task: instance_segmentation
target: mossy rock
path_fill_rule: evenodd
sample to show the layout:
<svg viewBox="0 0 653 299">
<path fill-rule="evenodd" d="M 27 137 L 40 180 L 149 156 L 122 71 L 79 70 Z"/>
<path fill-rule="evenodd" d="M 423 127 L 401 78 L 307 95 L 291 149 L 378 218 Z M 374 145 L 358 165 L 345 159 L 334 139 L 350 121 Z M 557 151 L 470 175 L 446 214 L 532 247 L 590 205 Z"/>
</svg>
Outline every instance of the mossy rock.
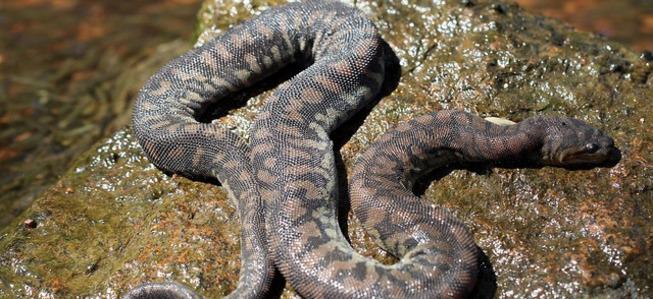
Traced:
<svg viewBox="0 0 653 299">
<path fill-rule="evenodd" d="M 394 124 L 437 109 L 451 108 L 518 121 L 534 114 L 557 114 L 577 117 L 610 133 L 624 156 L 616 167 L 579 171 L 568 171 L 554 168 L 510 170 L 496 169 L 488 175 L 457 170 L 425 189 L 423 198 L 449 208 L 468 225 L 486 256 L 479 297 L 599 297 L 653 297 L 651 266 L 653 262 L 653 171 L 652 164 L 653 62 L 619 44 L 591 34 L 579 32 L 560 22 L 525 12 L 510 1 L 419 1 L 406 5 L 401 0 L 355 1 L 373 20 L 401 62 L 401 78 L 396 89 L 373 108 L 360 127 L 350 124 L 353 135 L 340 149 L 343 168 L 347 170 L 357 153 Z M 221 186 L 163 174 L 148 162 L 127 127 L 80 157 L 73 168 L 0 234 L 0 297 L 116 297 L 142 281 L 177 281 L 189 285 L 208 297 L 222 296 L 235 288 L 239 264 L 238 219 Z M 206 1 L 199 14 L 199 42 L 280 1 L 222 1 Z M 245 135 L 268 92 L 263 93 L 220 120 Z M 374 246 L 350 214 L 348 232 L 354 247 L 369 256 L 388 261 L 386 254 Z"/>
</svg>

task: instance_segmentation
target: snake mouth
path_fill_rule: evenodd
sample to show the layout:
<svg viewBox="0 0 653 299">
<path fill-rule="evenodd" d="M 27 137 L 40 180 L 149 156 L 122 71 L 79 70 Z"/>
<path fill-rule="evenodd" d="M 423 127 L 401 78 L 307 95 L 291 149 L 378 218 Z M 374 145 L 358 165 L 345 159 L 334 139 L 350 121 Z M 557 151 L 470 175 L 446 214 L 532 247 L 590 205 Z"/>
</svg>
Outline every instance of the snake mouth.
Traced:
<svg viewBox="0 0 653 299">
<path fill-rule="evenodd" d="M 605 159 L 604 155 L 588 153 L 582 150 L 572 149 L 574 150 L 568 150 L 560 153 L 558 157 L 558 162 L 563 165 L 578 164 L 594 163 L 598 163 L 603 162 Z"/>
<path fill-rule="evenodd" d="M 621 159 L 621 154 L 619 150 L 611 144 L 602 145 L 595 143 L 588 143 L 581 147 L 569 148 L 560 152 L 556 158 L 558 165 L 569 166 L 583 165 L 592 166 L 611 166 L 617 163 Z"/>
</svg>

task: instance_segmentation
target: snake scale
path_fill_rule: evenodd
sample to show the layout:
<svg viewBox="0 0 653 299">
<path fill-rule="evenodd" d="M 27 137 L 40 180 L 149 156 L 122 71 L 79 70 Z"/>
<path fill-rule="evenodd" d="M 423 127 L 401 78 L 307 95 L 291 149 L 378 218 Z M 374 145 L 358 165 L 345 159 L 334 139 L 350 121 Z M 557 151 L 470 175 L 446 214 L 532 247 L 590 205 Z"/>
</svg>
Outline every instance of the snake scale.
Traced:
<svg viewBox="0 0 653 299">
<path fill-rule="evenodd" d="M 413 181 L 432 169 L 461 162 L 493 163 L 502 161 L 525 160 L 544 165 L 600 164 L 615 153 L 612 138 L 578 120 L 562 117 L 532 117 L 512 126 L 499 126 L 464 112 L 442 111 L 416 118 L 385 134 L 357 160 L 351 178 L 351 204 L 354 212 L 379 245 L 400 259 L 395 265 L 385 265 L 355 252 L 340 230 L 336 216 L 337 178 L 331 133 L 370 101 L 379 92 L 385 76 L 382 41 L 374 25 L 361 11 L 338 2 L 310 0 L 272 8 L 167 64 L 146 83 L 138 96 L 133 115 L 133 129 L 147 156 L 160 169 L 193 177 L 215 177 L 223 184 L 237 204 L 242 227 L 241 246 L 241 272 L 238 287 L 229 296 L 240 298 L 268 297 L 275 267 L 300 295 L 310 298 L 389 298 L 464 297 L 474 286 L 478 270 L 478 250 L 471 235 L 462 223 L 444 209 L 419 200 L 411 191 Z M 276 88 L 253 123 L 249 144 L 219 124 L 197 121 L 207 108 L 233 99 L 235 94 L 269 77 L 284 67 L 298 61 L 307 64 L 306 68 Z M 194 293 L 177 283 L 143 284 L 127 293 L 126 298 L 196 298 Z"/>
</svg>

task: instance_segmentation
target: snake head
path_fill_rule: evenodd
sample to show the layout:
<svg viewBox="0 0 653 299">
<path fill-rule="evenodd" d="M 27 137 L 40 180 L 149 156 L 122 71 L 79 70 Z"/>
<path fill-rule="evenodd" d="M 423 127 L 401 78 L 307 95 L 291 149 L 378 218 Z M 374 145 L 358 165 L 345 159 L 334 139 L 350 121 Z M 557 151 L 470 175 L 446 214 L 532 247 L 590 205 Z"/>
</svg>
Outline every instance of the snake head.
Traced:
<svg viewBox="0 0 653 299">
<path fill-rule="evenodd" d="M 546 117 L 541 119 L 544 131 L 544 136 L 541 151 L 542 162 L 547 165 L 571 168 L 578 168 L 604 166 L 609 167 L 613 166 L 620 160 L 621 156 L 620 151 L 615 147 L 613 139 L 599 130 L 577 119 L 566 117 Z"/>
</svg>

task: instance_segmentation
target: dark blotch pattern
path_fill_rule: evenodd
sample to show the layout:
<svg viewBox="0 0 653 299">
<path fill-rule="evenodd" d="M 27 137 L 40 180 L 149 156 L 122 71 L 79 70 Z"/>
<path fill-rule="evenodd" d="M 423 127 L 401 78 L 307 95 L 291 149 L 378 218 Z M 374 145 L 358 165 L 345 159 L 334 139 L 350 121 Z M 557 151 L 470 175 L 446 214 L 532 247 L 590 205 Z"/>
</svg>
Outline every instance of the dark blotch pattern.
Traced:
<svg viewBox="0 0 653 299">
<path fill-rule="evenodd" d="M 511 159 L 524 159 L 559 165 L 566 163 L 569 157 L 592 163 L 605 149 L 592 149 L 594 156 L 586 157 L 569 135 L 575 132 L 560 128 L 556 119 L 535 118 L 515 126 L 500 127 L 463 112 L 446 111 L 419 118 L 401 125 L 383 137 L 359 159 L 351 179 L 352 205 L 357 215 L 382 247 L 402 259 L 395 265 L 384 265 L 356 253 L 343 236 L 336 218 L 337 177 L 331 133 L 377 95 L 385 76 L 382 42 L 373 24 L 359 11 L 334 0 L 298 2 L 267 10 L 255 18 L 234 27 L 225 34 L 169 63 L 151 78 L 140 92 L 134 111 L 134 131 L 148 157 L 158 168 L 193 177 L 215 177 L 223 184 L 237 203 L 242 227 L 241 248 L 242 264 L 239 285 L 231 296 L 241 298 L 268 297 L 275 266 L 300 295 L 310 298 L 390 298 L 463 297 L 474 285 L 477 271 L 477 249 L 472 237 L 461 222 L 444 209 L 422 202 L 409 191 L 413 180 L 426 170 L 458 161 L 481 162 Z M 253 85 L 296 61 L 311 64 L 275 90 L 257 117 L 251 132 L 251 144 L 217 124 L 197 122 L 206 109 L 233 98 L 236 93 Z M 129 291 L 127 298 L 190 298 L 196 296 L 178 284 L 146 284 Z M 592 142 L 606 147 L 611 141 L 582 140 L 581 148 Z M 585 128 L 574 121 L 574 128 Z"/>
</svg>

